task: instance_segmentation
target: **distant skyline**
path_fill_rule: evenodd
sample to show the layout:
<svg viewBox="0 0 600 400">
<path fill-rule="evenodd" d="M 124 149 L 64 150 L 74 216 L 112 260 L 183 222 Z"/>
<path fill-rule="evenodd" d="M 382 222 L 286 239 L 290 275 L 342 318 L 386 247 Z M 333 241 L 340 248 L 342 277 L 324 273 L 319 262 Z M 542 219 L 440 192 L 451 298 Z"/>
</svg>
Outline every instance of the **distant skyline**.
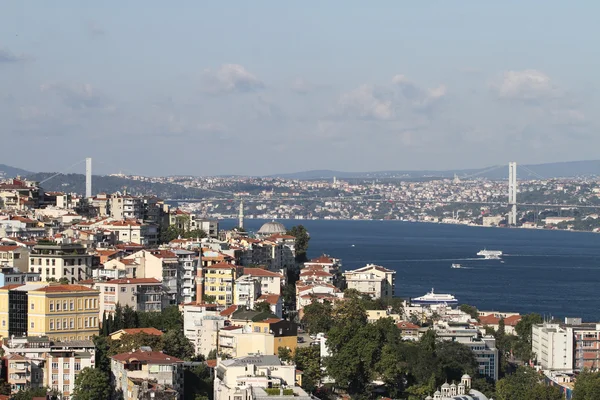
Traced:
<svg viewBox="0 0 600 400">
<path fill-rule="evenodd" d="M 81 158 L 94 157 L 94 174 L 187 175 L 264 175 L 322 169 L 348 171 L 475 169 L 514 161 L 527 164 L 597 158 L 600 144 L 597 89 L 600 54 L 595 50 L 600 31 L 595 20 L 600 4 L 590 1 L 561 2 L 557 1 L 451 2 L 342 1 L 293 3 L 269 1 L 241 3 L 182 1 L 175 4 L 156 1 L 81 2 L 65 0 L 59 3 L 7 1 L 0 16 L 0 137 L 3 150 L 0 163 L 35 171 L 61 171 Z M 82 164 L 71 172 L 83 173 Z"/>
</svg>

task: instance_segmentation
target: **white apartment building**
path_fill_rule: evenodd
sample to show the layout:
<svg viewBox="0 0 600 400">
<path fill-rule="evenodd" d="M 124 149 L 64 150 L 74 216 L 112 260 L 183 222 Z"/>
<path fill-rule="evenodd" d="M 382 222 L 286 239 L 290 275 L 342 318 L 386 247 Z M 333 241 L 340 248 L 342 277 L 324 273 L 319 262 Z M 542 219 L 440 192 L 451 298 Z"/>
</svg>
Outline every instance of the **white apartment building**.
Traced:
<svg viewBox="0 0 600 400">
<path fill-rule="evenodd" d="M 545 323 L 532 325 L 532 350 L 537 360 L 537 364 L 544 369 L 558 371 L 569 371 L 573 370 L 573 353 L 574 349 L 573 332 L 556 323 Z"/>
<path fill-rule="evenodd" d="M 135 197 L 127 195 L 114 194 L 110 196 L 109 207 L 111 217 L 117 220 L 132 219 L 143 219 L 143 199 L 140 197 Z"/>
<path fill-rule="evenodd" d="M 261 294 L 281 294 L 281 288 L 284 283 L 284 277 L 281 273 L 269 271 L 264 269 L 258 268 L 244 268 L 244 275 L 249 276 L 259 282 Z"/>
<path fill-rule="evenodd" d="M 313 398 L 296 384 L 296 366 L 292 364 L 283 364 L 277 356 L 271 355 L 261 355 L 259 356 L 250 356 L 233 359 L 219 360 L 216 368 L 214 384 L 214 400 L 266 400 L 280 397 L 267 392 L 267 388 L 278 388 L 281 395 L 286 395 L 296 400 L 309 400 Z"/>
<path fill-rule="evenodd" d="M 184 297 L 184 277 L 186 270 L 182 263 L 186 262 L 185 255 L 182 261 L 175 252 L 168 250 L 141 250 L 125 258 L 134 260 L 137 265 L 137 278 L 154 278 L 161 281 L 167 292 L 169 304 L 173 305 L 180 304 Z M 195 296 L 195 286 L 193 278 L 192 284 L 185 287 L 188 291 L 187 297 L 191 290 L 192 294 L 191 297 Z"/>
<path fill-rule="evenodd" d="M 62 278 L 66 278 L 72 283 L 92 277 L 92 255 L 88 254 L 85 247 L 80 244 L 37 244 L 33 249 L 29 255 L 29 272 L 40 273 L 42 281 L 47 281 L 52 278 L 58 281 Z"/>
<path fill-rule="evenodd" d="M 207 357 L 211 350 L 217 349 L 217 338 L 219 330 L 224 327 L 227 317 L 219 315 L 224 307 L 219 305 L 189 303 L 181 306 L 180 308 L 183 314 L 184 326 L 184 334 L 194 345 L 196 356 L 201 354 Z"/>
<path fill-rule="evenodd" d="M 191 302 L 195 299 L 196 291 L 196 278 L 198 265 L 200 264 L 199 260 L 195 252 L 186 250 L 177 249 L 171 251 L 177 256 L 181 269 L 181 301 L 185 303 Z"/>
<path fill-rule="evenodd" d="M 116 241 L 120 243 L 133 243 L 145 246 L 152 246 L 158 244 L 158 227 L 155 225 L 142 223 L 132 219 L 128 220 L 110 221 L 105 221 L 101 228 L 114 233 Z"/>
<path fill-rule="evenodd" d="M 240 306 L 245 307 L 248 309 L 254 309 L 255 302 L 261 294 L 261 285 L 258 280 L 249 275 L 244 275 L 235 280 L 234 300 L 234 304 Z"/>
<path fill-rule="evenodd" d="M 374 264 L 367 264 L 366 266 L 355 270 L 350 270 L 343 273 L 345 277 L 348 289 L 354 289 L 361 293 L 370 295 L 373 299 L 384 298 L 389 298 L 393 297 L 395 288 L 395 276 L 396 272 Z"/>
</svg>

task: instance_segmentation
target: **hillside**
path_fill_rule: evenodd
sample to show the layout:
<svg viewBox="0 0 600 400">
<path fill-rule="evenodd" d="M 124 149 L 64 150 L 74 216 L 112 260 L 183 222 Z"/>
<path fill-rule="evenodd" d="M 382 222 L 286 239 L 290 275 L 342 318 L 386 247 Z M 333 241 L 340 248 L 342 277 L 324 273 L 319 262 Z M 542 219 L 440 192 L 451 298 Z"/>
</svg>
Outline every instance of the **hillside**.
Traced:
<svg viewBox="0 0 600 400">
<path fill-rule="evenodd" d="M 209 196 L 208 192 L 193 188 L 187 188 L 181 185 L 164 183 L 152 183 L 112 176 L 92 176 L 93 193 L 113 193 L 118 191 L 123 192 L 125 189 L 129 193 L 136 195 L 154 195 L 160 198 L 164 199 L 177 198 L 175 199 L 198 198 Z M 45 191 L 53 191 L 72 192 L 81 194 L 85 194 L 85 175 L 81 174 L 67 174 L 57 176 L 43 183 L 42 186 Z M 39 183 L 50 177 L 55 173 L 36 173 L 26 177 Z"/>
<path fill-rule="evenodd" d="M 0 178 L 13 178 L 19 176 L 24 176 L 32 174 L 32 172 L 28 171 L 22 169 L 9 166 L 4 164 L 0 164 Z"/>
</svg>

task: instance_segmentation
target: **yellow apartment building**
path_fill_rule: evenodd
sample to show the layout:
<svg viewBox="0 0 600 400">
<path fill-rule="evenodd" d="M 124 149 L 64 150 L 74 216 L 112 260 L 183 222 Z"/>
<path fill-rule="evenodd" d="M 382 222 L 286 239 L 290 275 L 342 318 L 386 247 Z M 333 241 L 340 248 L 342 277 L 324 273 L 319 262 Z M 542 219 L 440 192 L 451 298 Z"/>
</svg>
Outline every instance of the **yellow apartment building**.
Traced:
<svg viewBox="0 0 600 400">
<path fill-rule="evenodd" d="M 227 263 L 218 263 L 202 268 L 202 276 L 200 277 L 203 281 L 203 287 L 202 294 L 208 296 L 214 296 L 217 304 L 228 306 L 233 304 L 234 300 L 235 281 L 243 272 L 243 267 Z"/>
<path fill-rule="evenodd" d="M 77 340 L 88 340 L 98 333 L 99 316 L 99 292 L 86 286 L 42 283 L 32 284 L 23 285 L 10 285 L 0 288 L 0 336 L 4 338 L 13 336 L 17 337 L 28 336 L 47 336 L 52 340 L 60 341 Z"/>
</svg>

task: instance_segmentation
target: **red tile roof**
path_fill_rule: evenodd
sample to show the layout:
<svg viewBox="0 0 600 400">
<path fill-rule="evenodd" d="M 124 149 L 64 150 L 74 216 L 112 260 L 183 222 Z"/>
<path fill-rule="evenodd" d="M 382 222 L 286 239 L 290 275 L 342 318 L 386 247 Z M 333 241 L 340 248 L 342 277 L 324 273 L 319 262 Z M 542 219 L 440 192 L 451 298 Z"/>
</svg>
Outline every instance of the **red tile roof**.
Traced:
<svg viewBox="0 0 600 400">
<path fill-rule="evenodd" d="M 51 292 L 55 293 L 64 292 L 79 292 L 83 291 L 87 292 L 92 291 L 98 291 L 88 288 L 90 287 L 80 285 L 72 284 L 65 285 L 51 285 L 32 290 L 34 291 L 38 291 L 50 293 Z"/>
<path fill-rule="evenodd" d="M 260 277 L 275 277 L 284 278 L 282 277 L 284 276 L 279 273 L 274 272 L 259 268 L 244 268 L 243 273 L 245 274 L 243 275 L 248 275 Z"/>
<path fill-rule="evenodd" d="M 213 360 L 206 360 L 206 365 L 210 368 L 216 368 L 217 364 L 217 360 L 215 359 L 211 359 Z"/>
<path fill-rule="evenodd" d="M 149 251 L 151 254 L 158 258 L 177 258 L 177 255 L 171 251 L 167 250 L 153 250 Z"/>
<path fill-rule="evenodd" d="M 280 298 L 280 296 L 275 294 L 263 294 L 256 300 L 259 301 L 265 301 L 270 304 L 273 305 L 277 304 Z"/>
<path fill-rule="evenodd" d="M 144 351 L 138 350 L 133 352 L 118 354 L 110 358 L 116 361 L 123 363 L 130 363 L 136 361 L 143 363 L 152 364 L 168 364 L 183 363 L 183 361 L 173 356 L 168 355 L 161 352 L 155 351 Z"/>
<path fill-rule="evenodd" d="M 402 321 L 398 323 L 397 326 L 400 330 L 412 330 L 419 329 L 420 327 L 410 322 L 404 321 Z"/>
<path fill-rule="evenodd" d="M 262 321 L 261 322 L 270 324 L 277 323 L 281 321 L 282 321 L 282 319 L 276 318 L 269 318 Z"/>
<path fill-rule="evenodd" d="M 220 313 L 220 316 L 230 317 L 237 309 L 237 305 L 231 305 Z"/>
<path fill-rule="evenodd" d="M 233 264 L 221 262 L 222 263 L 217 263 L 206 267 L 204 268 L 213 269 L 230 269 L 237 268 L 237 266 Z"/>
<path fill-rule="evenodd" d="M 23 286 L 22 284 L 11 284 L 0 287 L 0 290 L 9 290 Z"/>
<path fill-rule="evenodd" d="M 12 245 L 8 245 L 4 246 L 0 245 L 0 252 L 4 252 L 13 251 L 17 249 L 22 246 Z"/>
<path fill-rule="evenodd" d="M 154 278 L 123 278 L 119 279 L 114 279 L 106 281 L 105 283 L 112 284 L 159 284 L 162 282 Z"/>
<path fill-rule="evenodd" d="M 222 328 L 222 330 L 228 331 L 233 330 L 242 329 L 243 327 L 244 326 L 239 326 L 234 325 L 230 326 L 227 326 Z"/>
</svg>

